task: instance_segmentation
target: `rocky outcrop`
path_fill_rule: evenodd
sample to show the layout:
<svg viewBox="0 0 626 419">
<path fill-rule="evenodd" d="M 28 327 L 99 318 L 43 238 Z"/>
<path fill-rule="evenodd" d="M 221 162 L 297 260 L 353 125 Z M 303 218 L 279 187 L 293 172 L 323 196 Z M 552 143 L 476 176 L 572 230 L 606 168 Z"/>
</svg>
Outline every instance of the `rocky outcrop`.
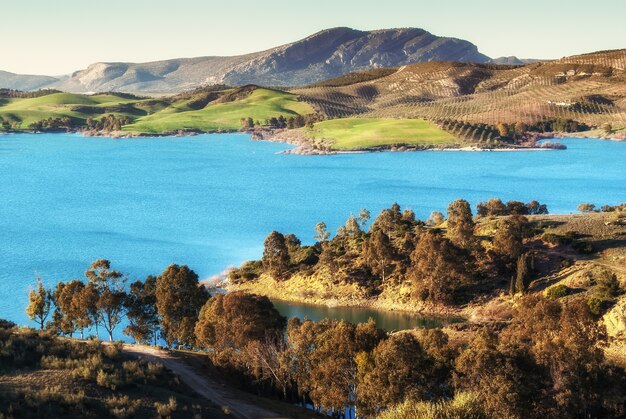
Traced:
<svg viewBox="0 0 626 419">
<path fill-rule="evenodd" d="M 604 315 L 603 319 L 609 336 L 613 338 L 626 339 L 626 299 L 622 299 Z"/>
</svg>

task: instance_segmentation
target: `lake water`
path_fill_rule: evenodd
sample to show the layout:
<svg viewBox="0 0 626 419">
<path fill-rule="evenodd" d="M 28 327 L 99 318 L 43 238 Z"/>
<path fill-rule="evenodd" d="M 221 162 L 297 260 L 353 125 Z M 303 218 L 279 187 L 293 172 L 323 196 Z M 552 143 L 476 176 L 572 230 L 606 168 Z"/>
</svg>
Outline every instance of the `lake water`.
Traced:
<svg viewBox="0 0 626 419">
<path fill-rule="evenodd" d="M 626 201 L 626 143 L 599 140 L 565 139 L 566 151 L 377 153 L 321 156 L 278 155 L 290 145 L 251 141 L 247 135 L 207 135 L 178 138 L 129 139 L 87 138 L 74 134 L 0 135 L 0 316 L 24 324 L 27 320 L 24 312 L 28 288 L 39 274 L 49 286 L 60 280 L 80 278 L 92 259 L 107 258 L 118 269 L 136 279 L 161 272 L 169 263 L 189 264 L 203 280 L 245 260 L 261 257 L 264 237 L 273 229 L 297 234 L 306 243 L 311 243 L 315 223 L 324 220 L 333 231 L 349 216 L 364 207 L 376 214 L 396 201 L 425 219 L 432 210 L 444 211 L 449 202 L 462 197 L 473 203 L 493 197 L 547 203 L 551 212 L 574 212 L 578 203 L 614 204 Z"/>
</svg>

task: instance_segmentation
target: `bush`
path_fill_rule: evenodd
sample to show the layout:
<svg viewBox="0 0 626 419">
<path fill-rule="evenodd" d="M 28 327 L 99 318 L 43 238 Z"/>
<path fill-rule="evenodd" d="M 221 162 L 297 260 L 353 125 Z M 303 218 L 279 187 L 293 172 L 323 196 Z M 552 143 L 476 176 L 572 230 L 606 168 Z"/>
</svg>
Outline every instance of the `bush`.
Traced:
<svg viewBox="0 0 626 419">
<path fill-rule="evenodd" d="M 456 394 L 452 400 L 433 402 L 407 400 L 400 404 L 389 408 L 381 413 L 377 419 L 455 419 L 459 418 L 468 419 L 480 419 L 488 417 L 484 413 L 479 401 L 473 394 L 463 392 Z"/>
<path fill-rule="evenodd" d="M 604 305 L 604 301 L 602 299 L 595 297 L 590 297 L 587 301 L 586 303 L 589 308 L 590 312 L 596 315 L 600 315 L 603 310 Z"/>
<path fill-rule="evenodd" d="M 155 402 L 155 408 L 158 416 L 162 418 L 166 418 L 170 417 L 173 412 L 177 410 L 177 402 L 174 397 L 170 397 L 168 403 Z"/>
<path fill-rule="evenodd" d="M 229 280 L 235 283 L 238 282 L 244 282 L 249 281 L 255 279 L 259 277 L 263 271 L 263 266 L 261 261 L 248 261 L 244 262 L 240 268 L 232 270 L 229 274 Z"/>
<path fill-rule="evenodd" d="M 114 391 L 121 385 L 124 384 L 122 377 L 119 371 L 115 371 L 108 373 L 102 369 L 99 370 L 97 375 L 96 382 L 99 386 L 103 387 L 108 388 Z"/>
<path fill-rule="evenodd" d="M 601 275 L 597 282 L 596 296 L 601 299 L 612 300 L 619 296 L 622 292 L 619 282 L 616 275 L 605 270 Z"/>
<path fill-rule="evenodd" d="M 111 415 L 117 418 L 127 418 L 134 417 L 141 404 L 141 400 L 134 400 L 130 399 L 127 395 L 122 395 L 118 396 L 112 396 L 104 401 L 108 408 Z"/>
<path fill-rule="evenodd" d="M 568 295 L 569 293 L 569 289 L 566 285 L 561 284 L 548 288 L 546 292 L 546 297 L 550 298 L 551 299 L 556 299 L 564 297 Z"/>
</svg>

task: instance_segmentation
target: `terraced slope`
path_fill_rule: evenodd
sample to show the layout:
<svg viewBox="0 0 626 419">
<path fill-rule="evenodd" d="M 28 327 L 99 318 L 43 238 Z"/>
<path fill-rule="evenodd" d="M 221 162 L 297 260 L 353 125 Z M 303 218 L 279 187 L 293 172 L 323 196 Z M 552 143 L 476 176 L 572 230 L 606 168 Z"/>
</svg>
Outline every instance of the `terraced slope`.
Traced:
<svg viewBox="0 0 626 419">
<path fill-rule="evenodd" d="M 362 78 L 366 80 L 348 84 L 318 85 L 291 90 L 330 118 L 351 116 L 409 118 L 417 117 L 432 120 L 449 119 L 471 123 L 491 124 L 524 122 L 528 124 L 555 118 L 571 119 L 593 126 L 600 126 L 607 123 L 622 127 L 626 125 L 626 49 L 564 58 L 557 61 L 517 66 L 511 66 L 450 62 L 421 63 L 400 67 L 391 73 L 370 79 L 366 72 Z"/>
</svg>

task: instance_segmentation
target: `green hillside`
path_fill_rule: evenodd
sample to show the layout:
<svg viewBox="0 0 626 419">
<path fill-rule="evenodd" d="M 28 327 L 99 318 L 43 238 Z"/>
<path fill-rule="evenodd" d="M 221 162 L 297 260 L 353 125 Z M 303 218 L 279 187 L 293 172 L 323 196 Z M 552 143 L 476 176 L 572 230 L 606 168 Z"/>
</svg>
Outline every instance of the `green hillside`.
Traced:
<svg viewBox="0 0 626 419">
<path fill-rule="evenodd" d="M 373 147 L 398 144 L 423 145 L 450 144 L 459 142 L 453 135 L 439 128 L 431 122 L 421 119 L 395 119 L 373 118 L 344 118 L 319 122 L 311 129 L 305 129 L 307 134 L 317 140 L 330 140 L 334 149 L 351 149 Z"/>
<path fill-rule="evenodd" d="M 262 122 L 269 118 L 281 115 L 286 117 L 314 113 L 313 109 L 309 104 L 297 101 L 297 96 L 292 94 L 274 90 L 258 88 L 245 98 L 233 101 L 211 104 L 201 109 L 196 110 L 190 109 L 189 104 L 193 99 L 176 102 L 159 112 L 140 118 L 134 123 L 123 127 L 128 131 L 142 133 L 160 133 L 165 131 L 186 130 L 215 131 L 222 130 L 237 130 L 241 128 L 241 118 L 249 117 Z"/>
<path fill-rule="evenodd" d="M 132 121 L 122 128 L 126 131 L 141 134 L 159 134 L 170 131 L 187 130 L 210 132 L 224 130 L 229 131 L 241 129 L 241 119 L 251 117 L 257 122 L 282 115 L 286 117 L 309 114 L 315 112 L 311 105 L 298 101 L 298 96 L 290 93 L 251 86 L 238 89 L 224 88 L 220 90 L 207 89 L 162 99 L 140 98 L 122 94 L 107 94 L 89 95 L 62 93 L 54 93 L 32 98 L 0 97 L 0 122 L 7 122 L 13 130 L 28 130 L 32 124 L 51 118 L 70 118 L 72 128 L 79 128 L 86 125 L 88 118 L 98 119 L 111 114 Z"/>
<path fill-rule="evenodd" d="M 151 99 L 130 99 L 125 95 L 106 94 L 90 95 L 63 93 L 54 93 L 48 95 L 32 98 L 0 98 L 0 118 L 12 124 L 14 129 L 28 129 L 30 125 L 36 122 L 50 118 L 57 118 L 70 117 L 75 125 L 84 124 L 88 118 L 96 118 L 106 114 L 131 117 L 149 112 Z"/>
</svg>

